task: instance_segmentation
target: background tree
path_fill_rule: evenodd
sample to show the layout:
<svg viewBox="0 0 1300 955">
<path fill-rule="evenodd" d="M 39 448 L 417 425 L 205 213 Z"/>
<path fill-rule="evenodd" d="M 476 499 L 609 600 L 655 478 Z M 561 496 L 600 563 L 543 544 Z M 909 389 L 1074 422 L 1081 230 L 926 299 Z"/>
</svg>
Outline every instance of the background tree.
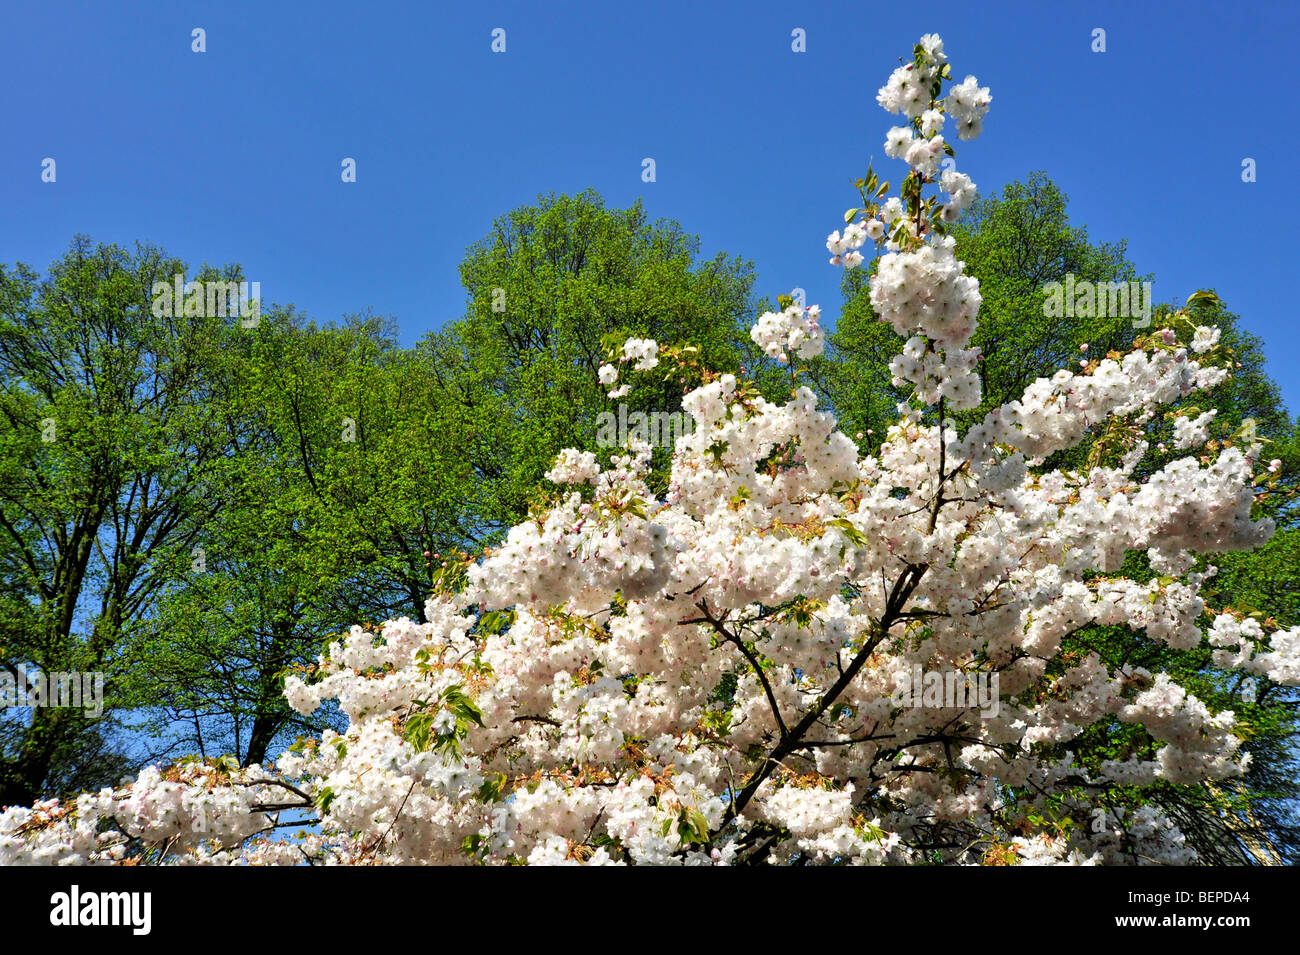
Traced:
<svg viewBox="0 0 1300 955">
<path fill-rule="evenodd" d="M 165 745 L 154 755 L 233 755 L 244 765 L 263 762 L 273 744 L 287 745 L 297 733 L 318 732 L 327 721 L 301 719 L 283 701 L 284 672 L 313 658 L 367 599 L 352 592 L 371 556 L 357 528 L 332 519 L 336 480 L 330 464 L 332 453 L 356 428 L 346 425 L 356 408 L 339 406 L 338 397 L 368 371 L 383 371 L 379 355 L 397 350 L 383 322 L 360 320 L 319 328 L 288 309 L 270 309 L 255 328 L 234 330 L 223 342 L 212 398 L 222 410 L 226 445 L 204 482 L 207 495 L 220 503 L 192 551 L 173 550 L 173 580 L 149 625 L 149 639 L 138 644 L 133 662 L 149 692 L 136 702 L 147 715 L 144 727 Z"/>
<path fill-rule="evenodd" d="M 500 218 L 489 236 L 469 250 L 461 272 L 468 296 L 466 317 L 409 349 L 398 348 L 390 323 L 368 316 L 319 327 L 288 310 L 267 309 L 257 330 L 236 332 L 224 343 L 221 375 L 229 444 L 210 485 L 224 502 L 203 536 L 207 563 L 203 573 L 187 573 L 190 554 L 178 554 L 177 581 L 137 662 L 158 700 L 148 727 L 167 741 L 166 752 L 232 753 L 244 764 L 264 760 L 269 745 L 314 728 L 287 708 L 282 691 L 284 672 L 315 659 L 324 644 L 354 623 L 406 616 L 421 621 L 435 572 L 447 554 L 479 550 L 524 515 L 557 451 L 568 444 L 594 444 L 598 412 L 618 407 L 594 380 L 609 340 L 656 334 L 692 342 L 714 363 L 732 369 L 757 354 L 744 331 L 751 307 L 749 264 L 723 256 L 698 262 L 699 241 L 674 223 L 649 223 L 641 209 L 607 210 L 594 192 L 575 197 L 549 196 Z M 674 378 L 629 410 L 677 411 L 684 382 Z"/>
<path fill-rule="evenodd" d="M 167 565 L 156 561 L 166 547 L 190 545 L 213 512 L 213 502 L 196 492 L 219 452 L 219 435 L 206 389 L 221 319 L 153 315 L 153 282 L 168 282 L 185 267 L 153 247 L 138 246 L 134 253 L 79 237 L 43 279 L 27 266 L 0 269 L 0 573 L 5 583 L 0 664 L 14 674 L 19 664 L 42 671 L 105 672 L 109 713 L 133 693 L 132 673 L 120 665 L 167 580 Z M 74 708 L 35 708 L 28 719 L 17 709 L 0 714 L 0 804 L 29 801 L 54 789 L 115 781 L 125 760 L 105 747 L 105 730 Z"/>
<path fill-rule="evenodd" d="M 635 336 L 697 346 L 700 363 L 720 371 L 734 371 L 757 355 L 746 329 L 755 311 L 752 264 L 722 253 L 701 260 L 699 240 L 672 221 L 650 222 L 639 201 L 627 210 L 609 210 L 594 191 L 574 196 L 548 195 L 497 220 L 487 238 L 471 247 L 460 271 L 468 299 L 465 319 L 422 342 L 419 349 L 433 361 L 447 394 L 456 397 L 466 440 L 464 451 L 484 486 L 479 509 L 465 524 L 465 541 L 473 543 L 510 525 L 526 512 L 529 497 L 561 447 L 594 445 L 599 412 L 617 410 L 594 375 L 607 358 L 607 343 Z M 677 412 L 686 383 L 676 378 L 647 393 L 627 398 L 627 412 Z M 663 449 L 655 459 L 662 469 L 669 455 Z"/>
</svg>

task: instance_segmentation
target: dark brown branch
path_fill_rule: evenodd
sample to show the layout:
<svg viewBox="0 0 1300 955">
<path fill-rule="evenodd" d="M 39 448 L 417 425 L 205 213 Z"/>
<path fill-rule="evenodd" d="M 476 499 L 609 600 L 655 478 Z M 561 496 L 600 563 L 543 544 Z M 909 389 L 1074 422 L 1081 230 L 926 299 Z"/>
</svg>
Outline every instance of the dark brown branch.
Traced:
<svg viewBox="0 0 1300 955">
<path fill-rule="evenodd" d="M 555 727 L 562 725 L 557 721 L 549 717 L 532 715 L 518 716 L 512 719 L 512 723 L 533 722 L 541 723 Z"/>
<path fill-rule="evenodd" d="M 788 736 L 789 732 L 782 717 L 774 694 L 766 675 L 754 654 L 739 637 L 727 631 L 720 621 L 713 616 L 707 606 L 706 602 L 702 600 L 698 605 L 703 615 L 703 619 L 726 641 L 736 646 L 751 666 L 761 683 L 783 740 Z"/>
</svg>

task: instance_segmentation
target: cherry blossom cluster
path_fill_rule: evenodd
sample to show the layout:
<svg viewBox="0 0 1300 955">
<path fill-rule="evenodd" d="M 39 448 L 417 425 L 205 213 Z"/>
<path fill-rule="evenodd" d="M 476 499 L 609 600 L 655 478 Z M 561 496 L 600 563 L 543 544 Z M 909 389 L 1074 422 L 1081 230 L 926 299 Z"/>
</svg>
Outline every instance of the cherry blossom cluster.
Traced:
<svg viewBox="0 0 1300 955">
<path fill-rule="evenodd" d="M 933 104 L 931 85 L 948 63 L 941 38 L 935 34 L 925 34 L 918 43 L 916 60 L 896 68 L 885 86 L 878 91 L 877 101 L 882 108 L 891 113 L 900 113 L 910 118 L 919 118 Z"/>
<path fill-rule="evenodd" d="M 952 77 L 941 38 L 929 33 L 914 48 L 914 59 L 896 69 L 876 98 L 884 109 L 907 117 L 909 124 L 890 128 L 883 147 L 886 157 L 903 160 L 910 169 L 898 196 L 882 200 L 889 184 L 879 184 L 873 172 L 858 182 L 864 206 L 846 212 L 846 228 L 827 237 L 832 264 L 853 268 L 865 260 L 859 250 L 868 237 L 885 248 L 870 283 L 871 303 L 878 317 L 910 341 L 891 366 L 895 387 L 913 386 L 915 398 L 927 405 L 945 401 L 945 408 L 966 409 L 980 404 L 979 353 L 967 348 L 981 300 L 976 279 L 965 274 L 963 263 L 956 258 L 953 239 L 943 234 L 944 227 L 957 221 L 976 198 L 976 188 L 970 177 L 951 168 L 952 147 L 941 134 L 948 116 L 954 118 L 959 138 L 969 141 L 978 135 L 992 98 L 972 75 L 942 96 L 943 84 Z M 924 194 L 930 185 L 938 188 L 947 200 Z"/>
<path fill-rule="evenodd" d="M 736 375 L 709 373 L 681 402 L 696 427 L 675 443 L 666 492 L 652 490 L 649 445 L 634 441 L 605 460 L 584 449 L 564 449 L 547 475 L 546 501 L 477 559 L 449 562 L 420 622 L 404 618 L 352 629 L 285 685 L 288 702 L 303 714 L 334 701 L 348 724 L 288 751 L 272 767 L 237 770 L 200 763 L 146 771 L 122 789 L 0 813 L 0 863 L 161 861 L 278 864 L 910 864 L 1186 864 L 1196 859 L 1177 823 L 1142 795 L 1146 787 L 1196 784 L 1238 776 L 1250 764 L 1233 711 L 1215 710 L 1172 677 L 1071 646 L 1078 630 L 1099 624 L 1179 651 L 1209 645 L 1218 666 L 1290 686 L 1300 685 L 1300 630 L 1278 631 L 1245 614 L 1207 610 L 1200 590 L 1212 574 L 1202 556 L 1260 546 L 1274 528 L 1250 517 L 1259 446 L 1247 439 L 1206 444 L 1203 415 L 1179 426 L 1179 439 L 1200 453 L 1144 470 L 1145 443 L 1135 442 L 1086 470 L 1047 467 L 1045 459 L 1112 424 L 1129 426 L 1224 380 L 1215 330 L 1197 326 L 1184 343 L 1172 333 L 1038 381 L 962 434 L 906 402 L 876 454 L 864 456 L 797 377 L 788 400 L 774 402 Z M 908 201 L 886 200 L 830 243 L 840 257 L 861 248 L 876 222 L 894 227 L 871 288 L 878 311 L 908 341 L 893 374 L 914 384 L 920 403 L 976 404 L 969 339 L 980 297 L 928 207 L 909 186 Z M 881 102 L 917 120 L 913 133 L 937 135 L 944 107 L 976 133 L 989 97 L 970 80 L 941 101 L 933 91 L 948 65 L 939 38 L 927 35 L 881 93 Z M 771 357 L 814 357 L 823 347 L 817 311 L 796 305 L 759 317 L 751 337 Z M 998 707 L 898 700 L 917 670 L 960 677 L 997 675 Z M 653 341 L 633 339 L 611 357 L 646 369 L 677 360 Z M 312 807 L 312 833 L 277 837 L 286 805 Z M 1122 572 L 1127 555 L 1143 554 L 1160 577 L 1134 580 Z M 1092 732 L 1125 733 L 1127 748 L 1089 748 Z M 973 185 L 950 178 L 949 203 L 968 203 Z M 605 386 L 619 379 L 612 363 L 598 372 Z M 1132 809 L 1106 799 L 1122 791 Z"/>
<path fill-rule="evenodd" d="M 788 363 L 790 352 L 804 359 L 810 359 L 822 353 L 825 341 L 820 324 L 820 306 L 803 307 L 795 302 L 780 312 L 768 312 L 763 314 L 751 330 L 751 338 L 768 356 Z"/>
<path fill-rule="evenodd" d="M 651 370 L 658 365 L 658 344 L 654 340 L 648 339 L 628 338 L 622 347 L 622 355 L 624 360 L 634 360 L 634 370 L 643 371 Z"/>
<path fill-rule="evenodd" d="M 1284 685 L 1297 685 L 1300 681 L 1300 626 L 1284 631 L 1276 631 L 1267 637 L 1261 623 L 1252 617 L 1241 617 L 1227 613 L 1216 615 L 1206 639 L 1215 648 L 1214 657 L 1216 665 L 1228 668 L 1240 669 L 1263 676 L 1273 682 Z"/>
<path fill-rule="evenodd" d="M 310 808 L 310 800 L 273 773 L 256 766 L 241 770 L 218 762 L 189 761 L 166 769 L 146 767 L 130 785 L 80 795 L 68 805 L 53 799 L 28 807 L 9 807 L 0 812 L 0 864 L 60 865 L 123 862 L 135 857 L 141 847 L 165 848 L 171 859 L 196 864 L 230 864 L 242 859 L 246 842 L 274 829 L 276 816 L 286 804 Z"/>
<path fill-rule="evenodd" d="M 651 371 L 659 365 L 658 347 L 656 340 L 633 338 L 626 339 L 619 354 L 610 356 L 611 361 L 617 358 L 620 363 L 633 362 L 632 368 L 637 371 Z M 605 363 L 599 367 L 597 376 L 600 383 L 605 386 L 612 386 L 618 381 L 619 373 L 617 365 Z M 626 383 L 608 393 L 610 398 L 621 398 L 630 392 L 630 385 Z"/>
<path fill-rule="evenodd" d="M 968 75 L 963 82 L 952 87 L 945 102 L 947 112 L 953 117 L 960 139 L 967 140 L 975 138 L 981 131 L 983 118 L 987 114 L 991 101 L 988 88 L 979 86 L 975 77 Z"/>
</svg>

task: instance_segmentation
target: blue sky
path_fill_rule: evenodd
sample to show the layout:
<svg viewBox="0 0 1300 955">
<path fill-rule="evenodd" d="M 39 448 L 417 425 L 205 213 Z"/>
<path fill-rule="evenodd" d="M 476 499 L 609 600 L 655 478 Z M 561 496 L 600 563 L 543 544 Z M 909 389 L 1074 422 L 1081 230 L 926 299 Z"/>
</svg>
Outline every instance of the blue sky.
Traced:
<svg viewBox="0 0 1300 955">
<path fill-rule="evenodd" d="M 521 3 L 7 2 L 0 10 L 0 85 L 6 91 L 0 152 L 0 262 L 47 266 L 79 231 L 101 241 L 152 240 L 193 264 L 240 262 L 268 301 L 292 303 L 319 320 L 369 308 L 396 318 L 406 343 L 462 313 L 457 263 L 497 216 L 544 193 L 596 188 L 616 207 L 643 196 L 650 215 L 675 218 L 702 238 L 703 251 L 741 254 L 756 262 L 761 295 L 803 287 L 831 318 L 839 311 L 838 272 L 827 263 L 823 242 L 855 195 L 850 185 L 872 154 L 886 178 L 900 178 L 880 148 L 891 119 L 873 103 L 875 91 L 921 33 L 941 32 L 958 77 L 973 72 L 995 97 L 982 138 L 959 146 L 958 165 L 988 193 L 1036 168 L 1046 170 L 1070 196 L 1072 218 L 1098 240 L 1126 239 L 1138 271 L 1154 273 L 1156 300 L 1180 299 L 1212 285 L 1266 343 L 1270 369 L 1293 413 L 1300 411 L 1300 335 L 1296 334 L 1295 254 L 1284 215 L 1296 149 L 1299 5 L 1147 2 L 903 4 L 785 3 Z M 357 183 L 340 182 L 342 158 L 357 159 Z M 1244 157 L 1256 159 L 1258 182 L 1240 181 Z M 506 29 L 506 53 L 491 53 L 491 30 Z M 207 53 L 190 51 L 194 27 L 206 29 Z M 57 161 L 57 183 L 39 179 L 45 156 Z M 1091 52 L 1091 30 L 1106 29 L 1107 52 Z M 806 30 L 807 53 L 791 52 L 791 30 Z M 640 180 L 644 157 L 655 158 L 657 182 Z"/>
</svg>

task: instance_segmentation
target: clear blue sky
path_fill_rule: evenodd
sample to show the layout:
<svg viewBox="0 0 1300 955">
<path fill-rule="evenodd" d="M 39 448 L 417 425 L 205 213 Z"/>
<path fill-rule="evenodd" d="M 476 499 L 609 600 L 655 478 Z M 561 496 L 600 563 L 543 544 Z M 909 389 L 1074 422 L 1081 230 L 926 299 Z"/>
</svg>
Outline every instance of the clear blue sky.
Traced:
<svg viewBox="0 0 1300 955">
<path fill-rule="evenodd" d="M 677 218 L 711 252 L 723 249 L 755 260 L 761 295 L 802 287 L 832 317 L 839 311 L 838 272 L 827 264 L 823 241 L 854 197 L 849 182 L 880 149 L 890 119 L 874 104 L 874 92 L 920 33 L 941 32 L 958 76 L 974 72 L 995 98 L 982 138 L 959 147 L 958 163 L 988 193 L 1034 169 L 1045 169 L 1070 196 L 1072 217 L 1098 239 L 1127 238 L 1138 271 L 1154 273 L 1156 300 L 1181 299 L 1200 286 L 1213 286 L 1267 344 L 1269 367 L 1293 413 L 1300 410 L 1292 199 L 1297 151 L 1297 3 L 894 3 L 470 3 L 84 2 L 7 0 L 1 10 L 0 261 L 47 266 L 79 231 L 101 241 L 152 240 L 193 265 L 239 261 L 269 301 L 294 304 L 319 320 L 369 308 L 397 319 L 406 343 L 460 315 L 465 300 L 456 271 L 466 246 L 485 234 L 494 217 L 545 192 L 596 188 L 617 207 L 643 196 L 651 215 Z M 340 182 L 342 157 L 358 160 L 358 182 Z M 40 182 L 42 158 L 57 159 L 57 183 Z M 207 53 L 190 52 L 192 28 L 206 29 Z M 1242 158 L 1257 160 L 1258 182 L 1241 182 Z M 807 53 L 791 52 L 791 29 L 806 29 Z M 642 158 L 656 159 L 657 183 L 641 182 Z M 506 29 L 507 53 L 492 54 L 490 32 Z M 1089 49 L 1095 27 L 1107 30 L 1107 53 Z"/>
</svg>

